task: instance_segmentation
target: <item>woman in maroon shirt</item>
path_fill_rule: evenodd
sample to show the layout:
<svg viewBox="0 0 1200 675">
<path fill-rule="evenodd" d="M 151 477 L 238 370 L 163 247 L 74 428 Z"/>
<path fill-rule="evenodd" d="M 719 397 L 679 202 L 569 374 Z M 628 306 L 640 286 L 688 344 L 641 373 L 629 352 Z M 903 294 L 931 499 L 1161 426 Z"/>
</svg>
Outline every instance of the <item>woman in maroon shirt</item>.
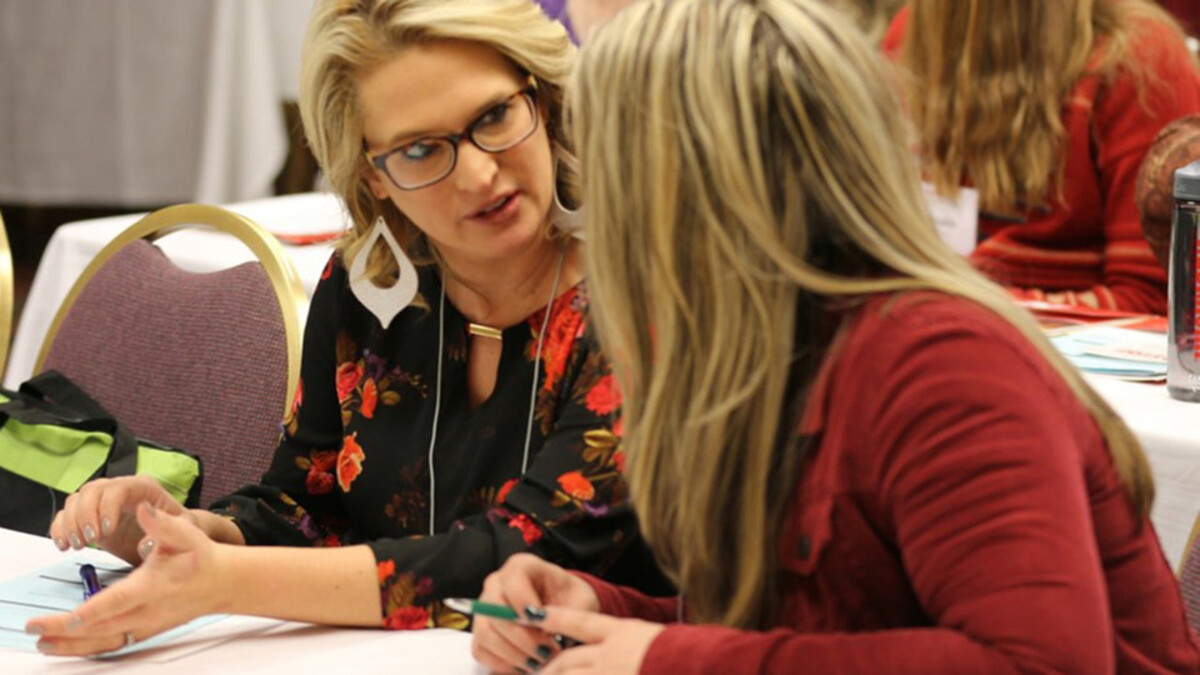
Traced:
<svg viewBox="0 0 1200 675">
<path fill-rule="evenodd" d="M 523 609 L 525 625 L 476 617 L 474 654 L 486 666 L 504 672 L 543 668 L 548 673 L 1016 673 L 1200 672 L 1200 648 L 1185 621 L 1179 590 L 1147 517 L 1154 490 L 1146 460 L 1131 433 L 1000 290 L 942 244 L 929 221 L 894 102 L 872 49 L 848 26 L 813 0 L 658 0 L 635 4 L 603 28 L 583 51 L 572 94 L 588 217 L 588 266 L 600 338 L 614 362 L 623 398 L 624 467 L 644 535 L 683 595 L 656 600 L 528 556 L 515 556 L 485 583 L 482 599 Z M 555 633 L 585 643 L 561 652 Z"/>
</svg>

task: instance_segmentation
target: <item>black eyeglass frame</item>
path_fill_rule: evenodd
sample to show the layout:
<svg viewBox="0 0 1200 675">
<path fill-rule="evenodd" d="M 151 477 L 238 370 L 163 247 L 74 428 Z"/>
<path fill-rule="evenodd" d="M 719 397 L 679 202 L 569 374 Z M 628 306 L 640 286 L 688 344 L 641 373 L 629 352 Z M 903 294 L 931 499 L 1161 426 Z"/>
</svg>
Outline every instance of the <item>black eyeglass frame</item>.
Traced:
<svg viewBox="0 0 1200 675">
<path fill-rule="evenodd" d="M 457 165 L 458 149 L 463 140 L 468 140 L 479 149 L 490 154 L 497 154 L 513 148 L 529 138 L 539 126 L 541 117 L 538 108 L 536 81 L 487 109 L 461 132 L 454 134 L 427 136 L 410 141 L 373 157 L 364 147 L 364 154 L 371 165 L 386 176 L 400 190 L 411 191 L 430 186 L 439 182 L 452 174 Z M 387 161 L 392 155 L 401 152 L 415 142 L 446 141 L 450 149 L 451 157 L 445 172 L 436 178 L 414 185 L 408 186 L 400 184 L 387 168 Z M 500 147 L 488 147 L 474 137 L 475 130 L 496 107 L 510 102 L 519 97 L 523 97 L 532 115 L 532 122 L 528 130 L 510 143 Z"/>
</svg>

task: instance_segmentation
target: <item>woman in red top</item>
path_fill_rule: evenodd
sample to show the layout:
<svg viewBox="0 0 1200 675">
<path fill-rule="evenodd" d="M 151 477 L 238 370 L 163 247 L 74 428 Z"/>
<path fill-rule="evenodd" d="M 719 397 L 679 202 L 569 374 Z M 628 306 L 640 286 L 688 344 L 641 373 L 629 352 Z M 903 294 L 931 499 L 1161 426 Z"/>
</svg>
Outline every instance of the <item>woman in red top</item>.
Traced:
<svg viewBox="0 0 1200 675">
<path fill-rule="evenodd" d="M 1174 119 L 1200 111 L 1200 77 L 1177 23 L 1151 0 L 915 0 L 895 18 L 882 46 L 904 65 L 903 85 L 925 176 L 944 195 L 955 196 L 961 183 L 969 183 L 980 191 L 979 242 L 970 259 L 979 269 L 1019 297 L 1130 311 L 1166 314 L 1166 275 L 1143 236 L 1135 198 L 1136 175 L 1147 150 L 1160 129 Z"/>
<path fill-rule="evenodd" d="M 479 661 L 500 672 L 541 668 L 550 673 L 1013 673 L 1200 672 L 1200 649 L 1185 620 L 1178 587 L 1147 517 L 1154 490 L 1146 461 L 1130 432 L 1000 289 L 941 243 L 930 223 L 898 113 L 874 52 L 850 26 L 813 0 L 658 0 L 632 5 L 587 44 L 571 92 L 588 214 L 588 264 L 600 336 L 621 384 L 626 475 L 644 534 L 682 597 L 658 600 L 528 556 L 515 556 L 485 582 L 482 599 L 523 609 L 527 625 L 476 618 L 474 650 Z M 560 652 L 551 635 L 562 633 L 586 644 Z"/>
</svg>

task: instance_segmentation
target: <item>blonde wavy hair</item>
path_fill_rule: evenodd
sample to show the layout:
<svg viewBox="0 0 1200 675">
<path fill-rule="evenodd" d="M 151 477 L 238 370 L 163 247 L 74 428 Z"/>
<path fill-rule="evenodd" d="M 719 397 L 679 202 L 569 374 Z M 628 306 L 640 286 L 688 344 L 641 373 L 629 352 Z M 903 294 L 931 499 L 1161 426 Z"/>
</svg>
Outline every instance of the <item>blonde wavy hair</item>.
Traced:
<svg viewBox="0 0 1200 675">
<path fill-rule="evenodd" d="M 563 86 L 574 64 L 575 50 L 563 26 L 544 15 L 530 0 L 322 0 L 314 7 L 307 29 L 302 53 L 299 106 L 307 142 L 333 189 L 343 199 L 354 222 L 339 244 L 348 264 L 359 251 L 376 218 L 383 217 L 405 252 L 417 264 L 431 264 L 437 260 L 436 250 L 419 229 L 388 200 L 375 199 L 365 178 L 374 170 L 364 155 L 362 113 L 357 83 L 359 76 L 393 58 L 409 46 L 444 40 L 463 40 L 490 46 L 537 82 L 539 106 L 552 143 L 566 159 L 556 168 L 558 188 L 565 202 L 572 203 L 577 181 L 569 168 L 573 161 L 563 126 Z M 397 268 L 394 258 L 377 246 L 368 263 L 368 276 L 383 284 L 395 276 Z M 546 232 L 548 236 L 564 236 L 555 230 Z"/>
<path fill-rule="evenodd" d="M 1184 35 L 1177 22 L 1156 4 L 1146 0 L 913 0 L 909 27 L 901 58 L 909 94 L 906 98 L 927 176 L 942 194 L 955 195 L 966 177 L 980 192 L 981 208 L 1005 215 L 1048 204 L 1061 196 L 1066 131 L 1062 119 L 1064 105 L 1081 77 L 1095 76 L 1107 83 L 1123 69 L 1133 75 L 1145 102 L 1144 87 L 1163 86 L 1131 50 L 1143 31 L 1157 24 L 1172 28 L 1184 50 Z"/>
<path fill-rule="evenodd" d="M 864 33 L 871 42 L 877 44 L 881 41 L 892 18 L 906 0 L 823 0 L 828 4 L 837 8 L 846 14 Z"/>
<path fill-rule="evenodd" d="M 1030 316 L 941 242 L 927 215 L 917 170 L 905 143 L 899 111 L 874 50 L 834 11 L 812 0 L 656 0 L 637 4 L 600 30 L 584 50 L 570 94 L 588 209 L 586 258 L 593 315 L 623 393 L 627 476 L 641 526 L 665 571 L 686 594 L 689 612 L 698 620 L 748 628 L 764 628 L 776 620 L 777 541 L 796 480 L 797 454 L 781 446 L 789 428 L 783 420 L 805 394 L 838 329 L 834 317 L 869 294 L 929 289 L 970 299 L 1019 328 L 1062 376 L 1097 421 L 1134 504 L 1145 514 L 1153 497 L 1152 479 L 1141 449 L 1130 431 L 1044 338 Z"/>
</svg>

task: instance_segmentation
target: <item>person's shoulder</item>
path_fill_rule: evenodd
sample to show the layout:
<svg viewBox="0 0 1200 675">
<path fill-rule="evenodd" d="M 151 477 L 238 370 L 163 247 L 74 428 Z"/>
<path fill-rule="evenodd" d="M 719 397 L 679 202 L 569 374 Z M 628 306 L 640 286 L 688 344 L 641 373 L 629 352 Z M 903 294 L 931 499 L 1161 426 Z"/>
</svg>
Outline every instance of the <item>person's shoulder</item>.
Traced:
<svg viewBox="0 0 1200 675">
<path fill-rule="evenodd" d="M 882 373 L 919 361 L 939 368 L 988 369 L 994 367 L 1022 367 L 1039 377 L 1049 377 L 1049 365 L 1032 342 L 1012 323 L 992 310 L 972 300 L 938 291 L 910 291 L 873 296 L 863 304 L 852 322 L 842 357 Z"/>
</svg>

